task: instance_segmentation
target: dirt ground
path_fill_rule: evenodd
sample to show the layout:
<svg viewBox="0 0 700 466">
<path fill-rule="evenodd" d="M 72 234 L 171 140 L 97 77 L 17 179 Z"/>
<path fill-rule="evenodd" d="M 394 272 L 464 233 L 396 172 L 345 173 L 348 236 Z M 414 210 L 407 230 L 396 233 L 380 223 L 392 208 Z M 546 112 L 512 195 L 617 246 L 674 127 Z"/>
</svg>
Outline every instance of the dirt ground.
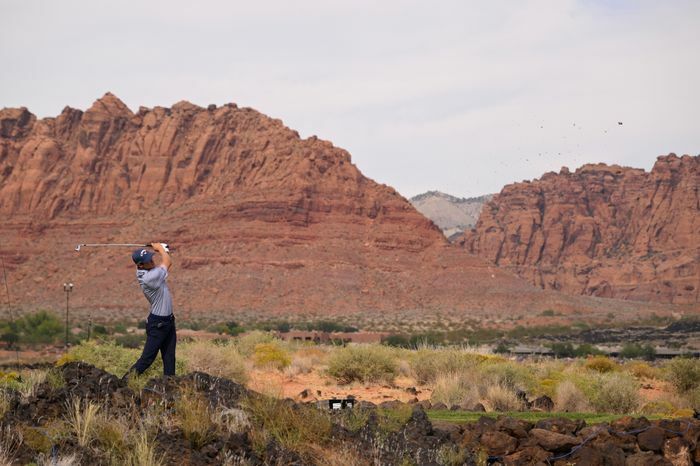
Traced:
<svg viewBox="0 0 700 466">
<path fill-rule="evenodd" d="M 432 394 L 432 389 L 426 386 L 418 386 L 413 378 L 403 377 L 397 377 L 393 385 L 379 384 L 365 384 L 355 383 L 344 385 L 340 385 L 334 382 L 332 378 L 322 375 L 315 371 L 305 374 L 290 376 L 280 371 L 253 369 L 249 375 L 250 379 L 247 385 L 252 390 L 283 398 L 290 398 L 296 401 L 310 401 L 334 398 L 346 398 L 351 395 L 361 401 L 369 401 L 376 404 L 386 401 L 393 400 L 408 402 L 415 399 L 421 400 L 429 400 Z M 309 391 L 307 396 L 300 395 L 305 390 Z"/>
</svg>

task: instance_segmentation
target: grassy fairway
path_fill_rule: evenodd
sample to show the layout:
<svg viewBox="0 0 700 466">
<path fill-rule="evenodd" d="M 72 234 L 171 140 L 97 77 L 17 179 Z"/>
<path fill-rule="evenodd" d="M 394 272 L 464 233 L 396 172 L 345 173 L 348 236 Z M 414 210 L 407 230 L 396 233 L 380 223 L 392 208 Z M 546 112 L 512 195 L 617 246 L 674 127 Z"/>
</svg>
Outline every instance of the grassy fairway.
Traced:
<svg viewBox="0 0 700 466">
<path fill-rule="evenodd" d="M 534 422 L 544 419 L 559 418 L 563 418 L 575 420 L 583 419 L 588 424 L 595 424 L 605 422 L 610 422 L 623 417 L 623 415 L 590 413 L 550 412 L 506 412 L 502 413 L 490 412 L 472 412 L 441 410 L 429 410 L 428 415 L 429 419 L 435 421 L 444 421 L 458 423 L 465 423 L 476 422 L 483 416 L 495 418 L 502 415 L 518 419 Z M 658 416 L 650 416 L 647 418 L 658 418 Z"/>
</svg>

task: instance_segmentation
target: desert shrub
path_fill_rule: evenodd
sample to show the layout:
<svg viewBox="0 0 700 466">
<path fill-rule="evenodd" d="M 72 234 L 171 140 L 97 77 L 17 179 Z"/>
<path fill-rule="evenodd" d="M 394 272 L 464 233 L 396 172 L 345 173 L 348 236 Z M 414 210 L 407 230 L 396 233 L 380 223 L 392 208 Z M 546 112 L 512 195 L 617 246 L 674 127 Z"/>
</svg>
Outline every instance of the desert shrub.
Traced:
<svg viewBox="0 0 700 466">
<path fill-rule="evenodd" d="M 304 457 L 308 457 L 315 446 L 323 444 L 329 440 L 331 429 L 331 422 L 327 413 L 308 405 L 294 405 L 273 397 L 261 396 L 251 396 L 243 401 L 243 406 L 250 415 L 253 426 L 250 433 L 254 449 L 263 450 L 267 447 L 270 437 L 274 438 L 281 446 L 296 452 Z"/>
<path fill-rule="evenodd" d="M 435 348 L 420 348 L 416 352 L 411 362 L 415 378 L 420 384 L 434 383 L 438 376 L 450 373 L 459 373 L 469 370 L 473 370 L 487 359 L 485 356 L 478 354 L 465 351 L 460 349 L 450 348 L 439 349 Z"/>
<path fill-rule="evenodd" d="M 656 353 L 656 351 L 653 346 L 649 345 L 644 345 L 637 343 L 628 343 L 623 346 L 620 352 L 620 357 L 629 359 L 642 358 L 648 360 L 654 360 Z"/>
<path fill-rule="evenodd" d="M 396 432 L 403 428 L 412 416 L 413 408 L 410 404 L 402 404 L 393 409 L 383 409 L 381 408 L 377 410 L 377 415 L 378 425 L 381 431 L 386 432 Z"/>
<path fill-rule="evenodd" d="M 601 373 L 605 373 L 615 371 L 618 367 L 617 363 L 609 358 L 605 356 L 594 356 L 587 359 L 584 365 L 587 369 Z"/>
<path fill-rule="evenodd" d="M 382 344 L 389 346 L 401 348 L 410 348 L 411 344 L 409 338 L 403 335 L 396 334 L 392 334 L 382 339 Z"/>
<path fill-rule="evenodd" d="M 64 325 L 57 315 L 47 311 L 43 310 L 25 315 L 21 318 L 16 320 L 14 324 L 10 326 L 18 338 L 19 342 L 24 342 L 32 344 L 45 344 L 55 342 L 64 332 Z"/>
<path fill-rule="evenodd" d="M 487 386 L 485 400 L 489 407 L 494 411 L 502 412 L 515 411 L 520 411 L 523 407 L 523 403 L 518 398 L 515 392 L 511 389 L 497 384 Z"/>
<path fill-rule="evenodd" d="M 434 403 L 440 402 L 449 407 L 457 405 L 470 409 L 478 403 L 480 398 L 479 388 L 472 379 L 465 374 L 448 373 L 437 377 L 430 400 Z"/>
<path fill-rule="evenodd" d="M 219 377 L 223 377 L 234 380 L 239 383 L 245 383 L 247 380 L 247 372 L 244 359 L 235 345 L 227 344 L 220 345 L 211 342 L 201 341 L 195 341 L 181 344 L 178 350 L 180 357 L 184 362 L 187 372 L 201 371 Z"/>
<path fill-rule="evenodd" d="M 122 334 L 126 334 L 127 332 L 127 328 L 125 324 L 121 323 L 118 323 L 114 325 L 113 329 L 113 333 Z"/>
<path fill-rule="evenodd" d="M 125 348 L 110 342 L 103 342 L 91 341 L 89 342 L 82 342 L 78 345 L 74 346 L 57 361 L 56 365 L 60 366 L 68 362 L 75 361 L 83 361 L 120 377 L 126 373 L 141 355 L 141 350 Z M 155 377 L 161 374 L 163 370 L 161 357 L 157 357 L 149 369 L 143 374 L 145 378 Z M 180 375 L 184 373 L 185 365 L 182 359 L 178 358 L 176 362 L 176 374 Z"/>
<path fill-rule="evenodd" d="M 571 358 L 576 356 L 575 351 L 573 344 L 569 343 L 560 343 L 556 342 L 558 343 L 553 343 L 549 346 L 552 351 L 554 356 L 560 358 Z"/>
<path fill-rule="evenodd" d="M 595 384 L 596 388 L 595 392 L 590 401 L 597 412 L 621 414 L 630 414 L 636 411 L 640 405 L 639 386 L 638 382 L 632 377 L 627 374 L 610 372 L 599 375 Z"/>
<path fill-rule="evenodd" d="M 106 452 L 111 459 L 113 464 L 125 457 L 127 452 L 127 443 L 126 443 L 130 428 L 126 421 L 120 418 L 115 418 L 108 416 L 101 412 L 99 412 L 95 421 L 94 434 L 95 440 L 100 446 Z"/>
<path fill-rule="evenodd" d="M 392 382 L 398 371 L 397 361 L 395 355 L 391 349 L 380 345 L 354 345 L 339 349 L 331 354 L 328 361 L 328 374 L 335 378 L 341 383 L 349 383 L 353 381 L 368 382 L 376 382 L 381 381 Z"/>
<path fill-rule="evenodd" d="M 660 373 L 659 369 L 655 368 L 644 362 L 638 361 L 628 363 L 624 366 L 624 370 L 639 379 L 656 379 L 660 378 Z"/>
<path fill-rule="evenodd" d="M 237 322 L 233 321 L 230 321 L 225 323 L 220 323 L 210 326 L 207 330 L 215 333 L 233 335 L 238 335 L 244 332 L 245 330 L 243 327 L 239 326 Z"/>
<path fill-rule="evenodd" d="M 291 361 L 291 358 L 288 353 L 277 344 L 273 342 L 274 343 L 264 343 L 256 345 L 253 355 L 254 364 L 258 367 L 270 367 L 281 370 L 290 365 Z"/>
<path fill-rule="evenodd" d="M 55 390 L 64 387 L 66 383 L 61 372 L 56 368 L 51 368 L 46 372 L 45 376 L 45 380 L 51 388 Z"/>
<path fill-rule="evenodd" d="M 683 358 L 674 358 L 664 366 L 667 373 L 668 380 L 679 393 L 685 393 L 699 386 L 700 384 L 700 363 L 697 359 Z"/>
<path fill-rule="evenodd" d="M 34 395 L 38 386 L 46 381 L 47 371 L 39 369 L 32 369 L 28 370 L 24 370 L 14 379 L 11 377 L 6 380 L 4 384 L 5 387 L 12 388 L 18 391 L 23 398 L 28 398 Z"/>
<path fill-rule="evenodd" d="M 494 348 L 493 352 L 497 354 L 505 354 L 510 353 L 511 350 L 507 343 L 503 342 L 499 342 L 497 346 Z"/>
<path fill-rule="evenodd" d="M 566 380 L 557 385 L 554 398 L 555 406 L 556 411 L 567 412 L 585 412 L 590 409 L 587 397 L 572 381 Z"/>
<path fill-rule="evenodd" d="M 338 418 L 339 424 L 352 432 L 356 432 L 366 425 L 369 418 L 370 410 L 361 408 L 358 408 L 342 410 Z"/>
<path fill-rule="evenodd" d="M 313 371 L 314 363 L 312 358 L 308 357 L 304 357 L 295 355 L 292 359 L 290 366 L 286 368 L 285 373 L 286 375 L 291 377 L 295 376 L 299 374 L 307 374 Z"/>
<path fill-rule="evenodd" d="M 199 449 L 213 438 L 214 434 L 214 425 L 212 421 L 212 411 L 208 402 L 203 395 L 197 392 L 192 387 L 186 387 L 180 390 L 179 396 L 176 400 L 174 406 L 175 410 L 174 415 L 175 421 L 182 431 L 192 448 Z"/>
<path fill-rule="evenodd" d="M 239 351 L 243 356 L 248 357 L 252 356 L 255 350 L 255 347 L 259 344 L 264 344 L 271 343 L 275 340 L 273 335 L 268 332 L 264 332 L 257 330 L 238 336 L 235 340 L 235 343 Z"/>
<path fill-rule="evenodd" d="M 672 415 L 676 411 L 676 407 L 670 402 L 665 400 L 655 400 L 657 401 L 652 401 L 645 404 L 640 408 L 640 414 L 647 416 L 654 415 L 667 417 Z"/>
<path fill-rule="evenodd" d="M 585 342 L 584 344 L 578 345 L 574 351 L 574 355 L 577 357 L 584 357 L 594 355 L 601 355 L 604 353 L 594 346 Z"/>
<path fill-rule="evenodd" d="M 115 338 L 115 343 L 126 348 L 136 349 L 143 347 L 146 339 L 146 335 L 133 333 L 134 334 L 128 334 L 120 335 Z"/>
<path fill-rule="evenodd" d="M 489 363 L 484 365 L 481 371 L 487 384 L 500 386 L 508 389 L 514 392 L 517 390 L 522 390 L 530 392 L 539 385 L 532 370 L 521 363 L 516 363 L 505 361 L 503 362 Z"/>
</svg>

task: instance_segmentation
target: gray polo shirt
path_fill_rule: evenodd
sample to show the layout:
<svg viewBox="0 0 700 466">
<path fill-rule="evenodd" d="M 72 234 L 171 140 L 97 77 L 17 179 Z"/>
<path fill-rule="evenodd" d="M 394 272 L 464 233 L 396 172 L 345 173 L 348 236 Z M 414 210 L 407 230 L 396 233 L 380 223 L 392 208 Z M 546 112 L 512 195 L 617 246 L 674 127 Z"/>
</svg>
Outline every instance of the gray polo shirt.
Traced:
<svg viewBox="0 0 700 466">
<path fill-rule="evenodd" d="M 136 276 L 144 294 L 151 306 L 150 312 L 155 315 L 160 316 L 168 316 L 172 314 L 172 299 L 166 280 L 168 273 L 166 268 L 161 265 L 150 270 L 145 270 L 137 269 Z"/>
</svg>

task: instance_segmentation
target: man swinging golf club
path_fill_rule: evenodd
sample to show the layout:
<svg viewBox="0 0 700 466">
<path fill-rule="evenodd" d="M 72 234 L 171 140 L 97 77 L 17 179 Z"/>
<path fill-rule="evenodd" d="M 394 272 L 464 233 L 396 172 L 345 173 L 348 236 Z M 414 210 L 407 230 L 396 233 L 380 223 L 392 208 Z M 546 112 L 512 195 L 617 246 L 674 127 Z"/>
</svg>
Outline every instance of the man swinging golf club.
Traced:
<svg viewBox="0 0 700 466">
<path fill-rule="evenodd" d="M 163 363 L 163 369 L 166 376 L 175 374 L 175 360 L 176 336 L 175 321 L 172 308 L 172 298 L 166 282 L 169 270 L 172 264 L 167 245 L 160 243 L 152 243 L 153 252 L 141 248 L 134 251 L 131 258 L 137 266 L 136 277 L 143 292 L 150 305 L 150 312 L 146 321 L 146 333 L 147 337 L 142 355 L 122 379 L 127 380 L 130 374 L 134 372 L 139 375 L 146 371 L 151 365 L 160 351 Z M 154 253 L 159 253 L 161 257 L 161 264 L 156 266 L 153 260 Z"/>
</svg>

